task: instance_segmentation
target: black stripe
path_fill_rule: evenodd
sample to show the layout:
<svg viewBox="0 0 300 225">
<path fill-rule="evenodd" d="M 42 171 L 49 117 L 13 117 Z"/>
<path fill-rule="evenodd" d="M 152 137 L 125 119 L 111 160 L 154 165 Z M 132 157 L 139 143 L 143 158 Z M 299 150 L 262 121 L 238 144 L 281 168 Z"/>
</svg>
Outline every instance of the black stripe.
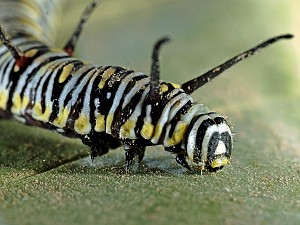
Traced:
<svg viewBox="0 0 300 225">
<path fill-rule="evenodd" d="M 72 98 L 73 91 L 78 87 L 76 86 L 79 86 L 82 81 L 83 77 L 93 70 L 95 69 L 93 68 L 89 68 L 89 69 L 85 71 L 81 74 L 77 74 L 78 78 L 76 82 L 73 87 L 71 87 L 70 91 L 69 91 L 64 100 L 63 106 L 64 105 L 65 107 Z M 60 90 L 56 89 L 55 90 L 59 92 L 57 95 L 60 96 L 61 92 L 62 94 L 63 89 Z M 77 97 L 80 97 L 80 93 L 79 96 Z"/>
<path fill-rule="evenodd" d="M 216 117 L 215 116 L 214 120 L 217 125 L 218 123 L 218 125 L 223 123 L 227 124 L 225 118 L 220 116 Z"/>
<path fill-rule="evenodd" d="M 111 78 L 112 77 L 116 75 L 112 74 L 108 80 L 106 80 L 104 87 L 101 89 L 99 89 L 99 100 L 101 101 L 100 104 L 99 113 L 106 116 L 104 117 L 106 117 L 111 107 L 113 102 L 112 99 L 114 99 L 116 92 L 120 84 L 120 82 L 110 82 L 111 85 L 108 84 L 108 83 Z M 106 68 L 105 66 L 105 71 L 103 72 L 104 74 L 106 70 L 113 68 L 111 69 L 115 69 L 115 74 L 118 73 L 122 73 L 120 72 L 125 70 L 124 69 L 120 67 L 107 66 Z M 111 95 L 109 99 L 107 99 L 107 93 L 111 93 Z"/>
<path fill-rule="evenodd" d="M 191 131 L 196 121 L 201 117 L 206 115 L 208 114 L 199 114 L 201 115 L 194 116 L 190 122 L 186 131 L 185 142 L 185 149 L 187 149 L 187 147 L 188 141 L 187 141 Z"/>
<path fill-rule="evenodd" d="M 131 70 L 122 70 L 116 74 L 112 75 L 108 81 L 106 82 L 111 84 L 112 79 L 113 80 L 115 80 L 114 75 L 119 76 L 119 73 L 121 76 L 119 80 L 113 82 L 113 84 L 116 83 L 118 83 L 118 87 L 115 91 L 114 96 L 114 98 L 110 97 L 111 102 L 114 103 L 111 101 L 118 101 L 118 98 L 120 98 L 119 103 L 116 108 L 114 114 L 113 120 L 111 124 L 111 132 L 112 136 L 117 137 L 118 137 L 118 131 L 119 129 L 117 125 L 116 127 L 116 122 L 122 118 L 121 115 L 121 108 L 124 101 L 126 95 L 130 90 L 135 82 L 134 83 L 135 79 L 133 76 L 133 82 L 129 81 L 128 82 L 126 87 L 122 95 L 123 96 L 116 96 L 116 94 L 119 89 L 121 84 L 125 82 L 123 81 L 127 76 L 132 74 L 134 72 Z"/>
<path fill-rule="evenodd" d="M 229 133 L 229 132 L 226 131 L 226 132 L 221 133 L 221 135 L 220 140 L 224 143 L 226 147 L 226 152 L 225 154 L 229 159 L 231 155 L 232 145 L 232 137 Z"/>
<path fill-rule="evenodd" d="M 53 60 L 64 58 L 68 57 L 66 56 L 54 56 L 46 59 L 42 62 L 35 68 L 34 68 L 30 74 L 28 74 L 26 81 L 25 81 L 22 89 L 20 93 L 21 98 L 23 98 L 24 93 L 27 87 L 27 86 L 40 69 L 48 63 Z M 36 54 L 36 57 L 38 57 L 44 54 L 47 54 L 47 52 L 41 52 L 41 54 Z M 28 100 L 31 102 L 31 99 Z"/>
<path fill-rule="evenodd" d="M 135 128 L 134 129 L 135 134 L 139 137 L 142 138 L 140 134 L 140 132 L 144 123 L 144 119 L 146 115 L 146 106 L 148 105 L 147 102 L 147 95 L 145 98 L 145 101 L 143 105 L 140 105 L 140 107 L 142 107 L 140 116 L 138 116 Z M 144 91 L 143 89 L 144 92 L 149 85 L 149 83 L 146 83 L 144 87 Z"/>
<path fill-rule="evenodd" d="M 211 135 L 208 145 L 207 160 L 210 161 L 214 158 L 216 149 L 218 145 L 220 138 L 220 134 L 219 132 L 215 132 Z"/>
<path fill-rule="evenodd" d="M 202 149 L 202 145 L 204 137 L 206 132 L 209 127 L 215 124 L 213 120 L 209 118 L 203 121 L 202 122 L 197 131 L 196 140 L 196 144 L 194 154 L 194 162 L 201 162 L 202 160 L 206 161 L 206 159 L 202 159 L 201 157 Z M 196 117 L 192 120 L 191 124 L 193 124 L 193 120 L 198 117 Z M 196 121 L 195 119 L 194 124 Z M 200 115 L 199 118 L 201 117 Z"/>
<path fill-rule="evenodd" d="M 51 94 L 50 100 L 53 101 L 58 99 L 64 86 L 65 86 L 66 82 L 67 81 L 71 79 L 71 76 L 68 76 L 65 81 L 62 84 L 58 82 L 60 76 L 65 66 L 70 65 L 68 64 L 73 64 L 78 61 L 72 60 L 73 61 L 60 62 L 58 63 L 57 61 L 55 67 L 51 66 L 51 72 L 44 83 L 42 89 L 42 95 L 41 102 L 42 110 L 43 114 L 45 111 L 45 107 L 47 103 L 46 100 L 46 95 L 48 95 L 47 91 L 49 91 L 49 81 L 53 79 L 52 93 Z M 56 95 L 56 96 L 53 95 L 57 94 Z M 58 106 L 57 103 L 56 106 Z M 56 73 L 54 72 L 57 71 Z M 71 70 L 71 72 L 70 75 L 72 72 Z M 54 78 L 52 77 L 55 76 Z M 53 106 L 52 109 L 53 111 Z"/>
<path fill-rule="evenodd" d="M 27 65 L 21 68 L 18 72 L 14 72 L 12 67 L 12 71 L 10 71 L 10 81 L 12 82 L 9 95 L 9 100 L 7 103 L 7 109 L 10 109 L 12 106 L 12 97 L 14 93 L 20 77 L 25 70 L 29 67 L 30 67 L 33 61 L 40 56 L 45 53 L 46 50 L 43 48 L 42 50 L 38 49 L 38 51 L 34 57 L 30 58 Z M 37 67 L 29 74 L 28 75 L 27 80 L 24 82 L 23 87 L 20 93 L 20 97 L 23 98 L 23 95 L 26 88 L 29 82 L 32 78 L 34 76 L 35 76 L 39 69 L 42 67 L 43 63 L 42 63 Z M 33 100 L 35 96 L 29 96 L 31 102 L 32 98 Z M 40 79 L 41 79 L 40 77 L 39 81 L 40 83 Z"/>
<path fill-rule="evenodd" d="M 74 132 L 74 125 L 75 121 L 79 118 L 79 114 L 80 114 L 83 108 L 84 101 L 86 94 L 87 86 L 88 88 L 91 78 L 92 80 L 93 75 L 89 77 L 81 91 L 78 95 L 78 97 L 75 105 L 71 107 L 69 116 L 67 121 L 66 128 L 72 129 Z M 93 70 L 95 70 L 95 68 L 91 68 L 93 69 L 88 70 L 86 74 L 92 71 Z M 75 88 L 74 88 L 68 93 L 72 95 L 73 90 L 75 90 Z M 77 80 L 81 80 L 80 78 Z"/>
<path fill-rule="evenodd" d="M 54 121 L 57 117 L 59 113 L 59 104 L 58 100 L 60 95 L 63 90 L 64 89 L 59 89 L 55 87 L 53 87 L 53 91 L 52 95 L 53 101 L 54 105 L 53 103 L 52 111 L 50 115 L 49 120 L 50 123 Z M 81 81 L 81 77 L 79 77 L 75 84 L 66 96 L 66 97 L 64 100 L 64 101 L 63 105 L 66 106 L 68 102 L 69 102 L 72 97 L 73 90 L 78 86 Z M 93 68 L 84 72 L 81 76 L 83 76 L 90 72 Z"/>
<path fill-rule="evenodd" d="M 71 61 L 64 63 L 66 62 L 61 62 L 65 64 L 65 65 L 60 68 L 56 74 L 56 76 L 54 79 L 53 83 L 53 87 L 51 97 L 51 101 L 55 101 L 54 100 L 59 98 L 64 88 L 64 86 L 68 84 L 68 82 L 72 77 L 73 76 L 68 76 L 64 82 L 60 83 L 59 82 L 59 78 L 61 74 L 62 73 L 64 68 L 70 64 L 73 64 L 74 67 L 70 73 L 70 75 L 73 74 L 84 65 L 83 63 L 77 60 L 73 60 L 75 61 Z"/>
<path fill-rule="evenodd" d="M 125 98 L 129 92 L 138 82 L 140 80 L 148 76 L 144 75 L 139 75 L 141 76 L 136 76 L 130 81 L 129 82 L 124 92 L 119 104 L 116 109 L 114 117 L 112 124 L 112 133 L 114 130 L 114 135 L 120 134 L 119 133 L 120 129 L 123 124 L 127 121 L 132 114 L 136 106 L 137 107 L 141 107 L 139 103 L 144 91 L 143 87 L 135 93 L 129 103 L 125 106 L 123 110 L 122 111 L 122 106 L 124 102 Z"/>
<path fill-rule="evenodd" d="M 53 74 L 49 74 L 49 75 L 46 79 L 43 85 L 41 93 L 41 109 L 42 113 L 44 113 L 46 108 L 46 93 L 49 83 L 50 78 L 51 80 L 51 75 Z"/>
<path fill-rule="evenodd" d="M 94 80 L 92 86 L 91 94 L 90 99 L 90 121 L 92 129 L 91 133 L 94 132 L 94 128 L 96 124 L 96 120 L 94 112 L 95 112 L 96 108 L 94 100 L 98 98 L 100 102 L 100 108 L 102 103 L 101 98 L 102 100 L 102 95 L 100 90 L 98 86 L 102 78 L 102 76 L 107 67 L 103 67 L 101 66 L 97 68 L 98 70 L 97 75 Z"/>
<path fill-rule="evenodd" d="M 177 124 L 180 120 L 181 115 L 182 115 L 186 114 L 188 110 L 189 110 L 192 105 L 192 103 L 193 102 L 189 101 L 179 110 L 178 111 L 170 122 L 171 127 L 169 133 L 169 138 L 171 138 L 174 132 L 175 128 Z"/>
<path fill-rule="evenodd" d="M 162 111 L 168 102 L 169 102 L 174 98 L 183 93 L 184 93 L 183 91 L 179 91 L 171 97 L 169 97 L 171 92 L 175 89 L 173 89 L 166 92 L 162 93 L 161 97 L 161 101 L 159 101 L 157 105 L 152 105 L 152 113 L 151 111 L 152 124 L 157 124 L 158 121 L 161 116 L 162 112 Z"/>
<path fill-rule="evenodd" d="M 59 68 L 64 62 L 59 63 L 54 61 L 53 61 L 54 65 L 52 67 L 51 65 L 51 70 L 52 70 L 48 76 L 43 84 L 41 95 L 41 101 L 42 113 L 44 113 L 46 107 L 45 107 L 47 103 L 46 102 L 46 96 L 48 90 L 49 92 L 49 82 L 55 74 L 54 72 L 57 71 L 56 76 L 56 78 L 59 77 L 60 73 L 58 72 L 62 70 L 62 68 Z M 56 87 L 55 83 L 54 85 L 53 83 L 52 91 L 59 88 L 60 87 Z M 36 92 L 36 99 L 37 97 L 37 89 L 38 89 L 40 85 L 37 85 Z M 45 74 L 50 71 L 47 70 Z M 42 75 L 40 81 L 41 81 L 43 77 Z"/>
</svg>

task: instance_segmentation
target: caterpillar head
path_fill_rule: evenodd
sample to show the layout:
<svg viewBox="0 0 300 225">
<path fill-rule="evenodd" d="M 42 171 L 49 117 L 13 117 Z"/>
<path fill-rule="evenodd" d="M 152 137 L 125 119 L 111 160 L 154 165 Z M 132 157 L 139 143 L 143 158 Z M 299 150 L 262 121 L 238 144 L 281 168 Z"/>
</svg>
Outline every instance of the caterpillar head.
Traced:
<svg viewBox="0 0 300 225">
<path fill-rule="evenodd" d="M 202 170 L 216 171 L 223 168 L 227 164 L 228 164 L 231 156 L 232 144 L 232 136 L 230 128 L 227 123 L 225 119 L 220 115 L 216 113 L 210 113 L 199 115 L 194 117 L 189 126 L 186 133 L 185 146 L 187 155 L 192 162 L 198 166 L 200 166 Z"/>
<path fill-rule="evenodd" d="M 191 161 L 199 166 L 203 169 L 214 171 L 221 169 L 225 165 L 229 163 L 232 147 L 232 137 L 230 129 L 225 119 L 217 113 L 204 113 L 193 118 L 185 134 L 185 140 L 181 148 L 185 149 L 183 153 L 179 153 L 176 157 L 176 161 L 180 164 L 189 169 L 189 167 L 185 159 L 187 154 Z M 219 75 L 223 72 L 239 62 L 251 56 L 270 45 L 280 40 L 289 39 L 293 37 L 290 33 L 285 35 L 281 35 L 271 38 L 252 48 L 237 55 L 199 76 L 180 85 L 180 87 L 187 95 L 192 93 Z M 152 62 L 150 78 L 150 91 L 149 95 L 151 104 L 155 104 L 160 99 L 159 90 L 159 64 L 158 55 L 160 47 L 165 43 L 169 41 L 169 37 L 164 37 L 155 43 L 152 56 Z M 174 152 L 177 146 L 166 145 L 169 150 Z M 179 134 L 183 134 L 180 131 Z"/>
</svg>

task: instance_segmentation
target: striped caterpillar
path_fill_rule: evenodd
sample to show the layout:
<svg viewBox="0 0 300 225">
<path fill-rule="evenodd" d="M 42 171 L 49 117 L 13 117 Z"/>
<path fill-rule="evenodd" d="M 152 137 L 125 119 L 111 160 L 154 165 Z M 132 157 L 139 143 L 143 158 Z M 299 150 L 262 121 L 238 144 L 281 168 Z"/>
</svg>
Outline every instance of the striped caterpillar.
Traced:
<svg viewBox="0 0 300 225">
<path fill-rule="evenodd" d="M 292 38 L 290 34 L 274 37 L 234 57 L 196 78 L 179 85 L 161 81 L 159 75 L 159 51 L 162 45 L 170 40 L 166 37 L 157 41 L 153 50 L 150 76 L 117 66 L 99 66 L 82 62 L 72 56 L 78 39 L 85 23 L 96 5 L 96 0 L 89 4 L 83 14 L 74 32 L 63 49 L 55 49 L 50 47 L 51 13 L 55 11 L 56 1 L 36 1 L 0 1 L 5 7 L 0 12 L 0 23 L 9 34 L 4 33 L 4 28 L 0 28 L 0 39 L 2 43 L 0 47 L 0 117 L 12 117 L 26 124 L 53 130 L 67 137 L 80 138 L 84 144 L 89 146 L 92 160 L 97 156 L 105 154 L 110 150 L 123 145 L 125 152 L 125 170 L 130 172 L 135 156 L 140 163 L 143 158 L 146 147 L 153 145 L 163 145 L 166 151 L 173 153 L 177 162 L 184 167 L 190 170 L 188 159 L 192 165 L 197 167 L 201 170 L 217 171 L 230 162 L 232 147 L 232 133 L 227 121 L 223 116 L 215 112 L 210 112 L 206 106 L 194 102 L 190 94 L 235 64 L 277 41 Z"/>
</svg>

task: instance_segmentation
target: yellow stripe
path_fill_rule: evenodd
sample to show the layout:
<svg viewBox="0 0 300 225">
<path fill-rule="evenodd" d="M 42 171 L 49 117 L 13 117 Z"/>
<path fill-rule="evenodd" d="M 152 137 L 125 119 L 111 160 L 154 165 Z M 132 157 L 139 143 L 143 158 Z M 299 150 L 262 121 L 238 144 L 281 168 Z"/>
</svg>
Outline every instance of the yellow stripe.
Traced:
<svg viewBox="0 0 300 225">
<path fill-rule="evenodd" d="M 171 82 L 170 84 L 175 88 L 181 88 L 181 85 L 174 83 Z"/>
<path fill-rule="evenodd" d="M 172 136 L 168 141 L 168 145 L 170 146 L 178 144 L 183 140 L 184 135 L 187 128 L 187 124 L 183 122 L 180 121 L 176 126 Z"/>
<path fill-rule="evenodd" d="M 146 139 L 148 140 L 151 139 L 152 136 L 154 131 L 154 125 L 150 124 L 152 123 L 146 122 L 145 122 L 141 130 L 141 136 Z"/>
<path fill-rule="evenodd" d="M 52 124 L 56 126 L 56 127 L 63 128 L 67 125 L 66 124 L 70 111 L 67 107 L 63 107 L 65 108 L 62 108 L 57 116 L 57 117 L 53 122 Z"/>
<path fill-rule="evenodd" d="M 27 107 L 29 103 L 29 98 L 27 96 L 23 96 L 21 107 L 21 110 L 25 110 Z"/>
<path fill-rule="evenodd" d="M 34 49 L 30 50 L 25 53 L 25 57 L 30 58 L 35 56 L 38 51 L 37 49 Z"/>
<path fill-rule="evenodd" d="M 212 168 L 216 168 L 224 166 L 227 164 L 229 164 L 229 162 L 228 158 L 224 156 L 224 157 L 214 159 L 210 164 L 210 165 Z"/>
<path fill-rule="evenodd" d="M 46 105 L 44 113 L 42 112 L 42 108 L 41 103 L 35 103 L 34 107 L 33 108 L 33 113 L 32 115 L 34 119 L 35 117 L 35 119 L 40 121 L 47 122 L 49 121 L 49 119 L 52 109 L 50 106 L 51 105 Z"/>
<path fill-rule="evenodd" d="M 167 91 L 168 91 L 168 86 L 165 84 L 161 84 L 160 87 L 160 91 L 163 93 Z"/>
<path fill-rule="evenodd" d="M 137 121 L 131 120 L 127 120 L 123 125 L 120 130 L 120 137 L 125 138 L 134 138 L 132 137 L 131 136 L 132 130 L 134 129 L 136 122 Z"/>
<path fill-rule="evenodd" d="M 78 118 L 78 119 L 75 120 L 74 126 L 74 130 L 79 134 L 87 134 L 89 133 L 91 129 L 91 125 L 89 121 L 89 116 L 87 114 L 81 113 Z"/>
<path fill-rule="evenodd" d="M 0 109 L 1 109 L 5 110 L 6 108 L 6 106 L 8 98 L 8 91 L 4 90 L 0 90 Z"/>
<path fill-rule="evenodd" d="M 112 74 L 114 74 L 115 71 L 116 70 L 111 67 L 105 71 L 102 76 L 102 78 L 98 86 L 100 89 L 103 89 L 107 80 L 109 79 Z"/>
<path fill-rule="evenodd" d="M 105 131 L 105 115 L 99 114 L 95 116 L 96 118 L 96 124 L 94 128 L 96 130 L 94 131 L 101 132 Z"/>
<path fill-rule="evenodd" d="M 63 67 L 62 73 L 60 74 L 58 82 L 59 80 L 59 83 L 63 83 L 67 78 L 70 74 L 74 66 L 72 63 L 70 64 L 69 64 Z"/>
<path fill-rule="evenodd" d="M 20 114 L 21 106 L 22 106 L 22 102 L 21 98 L 19 94 L 15 94 L 12 99 L 12 103 L 11 112 L 13 112 L 15 114 Z"/>
</svg>

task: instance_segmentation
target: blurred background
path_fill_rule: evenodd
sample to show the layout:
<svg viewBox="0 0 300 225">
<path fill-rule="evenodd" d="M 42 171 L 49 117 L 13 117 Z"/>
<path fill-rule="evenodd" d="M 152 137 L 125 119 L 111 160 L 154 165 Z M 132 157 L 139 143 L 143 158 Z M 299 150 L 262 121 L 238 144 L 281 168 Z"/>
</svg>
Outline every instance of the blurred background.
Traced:
<svg viewBox="0 0 300 225">
<path fill-rule="evenodd" d="M 242 2 L 237 0 L 230 0 L 225 2 L 189 0 L 185 1 L 168 0 L 160 1 L 116 0 L 112 1 L 102 1 L 92 15 L 83 33 L 76 53 L 80 58 L 103 65 L 121 65 L 132 68 L 138 71 L 149 72 L 150 58 L 154 42 L 162 36 L 169 35 L 173 41 L 162 49 L 161 79 L 180 83 L 203 73 L 214 66 L 226 60 L 232 56 L 253 46 L 268 38 L 279 34 L 290 33 L 297 35 L 295 39 L 277 44 L 259 55 L 254 57 L 235 68 L 201 90 L 201 94 L 206 92 L 204 102 L 208 98 L 215 98 L 215 94 L 222 91 L 223 95 L 217 97 L 227 99 L 226 93 L 241 94 L 231 83 L 237 81 L 257 87 L 262 91 L 273 91 L 272 94 L 297 93 L 297 81 L 299 81 L 299 70 L 296 58 L 299 47 L 299 30 L 297 24 L 300 16 L 297 10 L 298 2 L 294 1 L 255 1 Z M 64 10 L 63 19 L 60 23 L 57 44 L 63 43 L 74 27 L 82 11 L 87 5 L 87 1 L 77 1 L 76 4 L 68 4 Z M 215 87 L 221 82 L 222 90 Z M 264 76 L 258 73 L 265 69 Z"/>
</svg>

